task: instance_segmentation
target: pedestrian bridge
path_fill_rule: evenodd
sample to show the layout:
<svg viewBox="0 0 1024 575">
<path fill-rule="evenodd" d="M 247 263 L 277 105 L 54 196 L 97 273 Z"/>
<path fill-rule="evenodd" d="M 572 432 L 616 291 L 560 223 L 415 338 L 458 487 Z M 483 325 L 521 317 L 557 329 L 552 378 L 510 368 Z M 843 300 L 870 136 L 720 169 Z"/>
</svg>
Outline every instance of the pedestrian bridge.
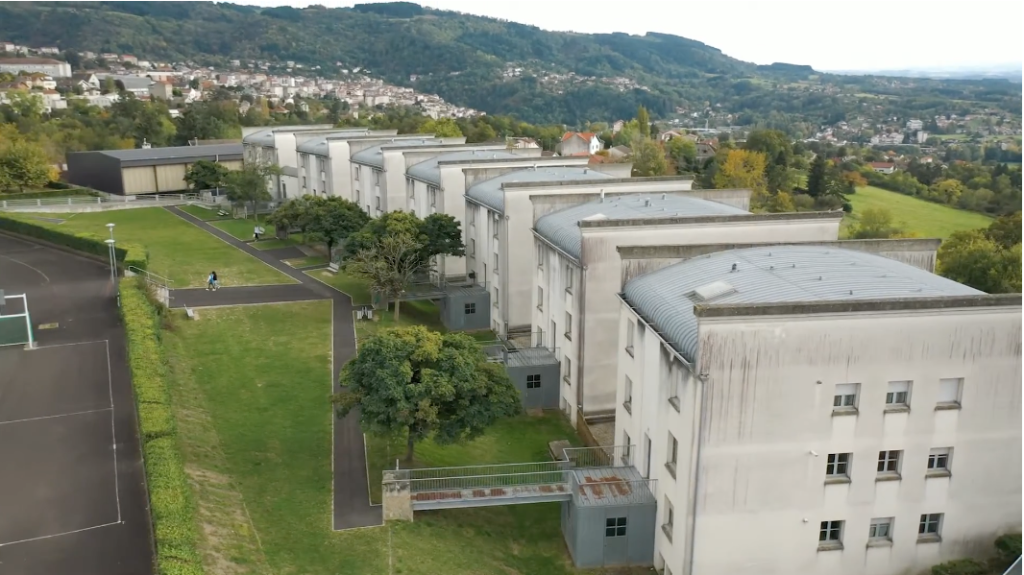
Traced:
<svg viewBox="0 0 1024 575">
<path fill-rule="evenodd" d="M 631 446 L 565 449 L 561 460 L 545 462 L 392 470 L 384 471 L 383 488 L 384 519 L 412 519 L 413 511 L 566 501 L 573 501 L 577 506 L 626 505 L 654 501 L 655 481 L 644 478 L 632 465 Z"/>
</svg>

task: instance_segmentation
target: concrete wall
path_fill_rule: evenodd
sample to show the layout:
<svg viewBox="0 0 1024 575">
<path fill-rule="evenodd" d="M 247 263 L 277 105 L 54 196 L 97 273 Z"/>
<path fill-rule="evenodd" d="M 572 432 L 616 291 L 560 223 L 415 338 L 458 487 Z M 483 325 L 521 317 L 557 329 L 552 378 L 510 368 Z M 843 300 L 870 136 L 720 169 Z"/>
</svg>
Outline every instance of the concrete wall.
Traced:
<svg viewBox="0 0 1024 575">
<path fill-rule="evenodd" d="M 659 525 L 668 499 L 675 510 L 674 538 L 657 535 L 657 554 L 674 573 L 687 574 L 692 552 L 693 575 L 732 573 L 838 575 L 898 575 L 922 572 L 932 565 L 955 558 L 989 554 L 996 535 L 1021 529 L 1021 307 L 1017 305 L 975 308 L 901 309 L 897 303 L 885 310 L 845 311 L 699 318 L 699 353 L 692 370 L 706 375 L 701 384 L 625 304 L 621 306 L 619 338 L 634 327 L 633 356 L 619 346 L 619 400 L 624 397 L 627 375 L 632 381 L 632 413 L 618 407 L 615 433 L 652 438 L 652 477 L 660 480 Z M 849 417 L 832 415 L 836 384 L 859 383 L 858 411 Z M 909 412 L 885 412 L 885 395 L 889 381 L 912 381 Z M 942 378 L 963 378 L 960 409 L 935 409 L 938 384 Z M 849 483 L 825 483 L 826 456 L 835 453 L 852 453 Z M 902 450 L 900 477 L 898 481 L 876 481 L 878 452 Z M 842 551 L 818 550 L 819 523 L 844 520 Z M 944 513 L 940 542 L 918 542 L 920 514 Z M 893 537 L 888 545 L 867 545 L 869 522 L 880 517 L 893 517 Z M 930 449 L 952 448 L 949 477 L 928 476 L 926 466 Z M 670 432 L 679 443 L 675 478 L 665 468 Z M 742 554 L 731 543 L 744 541 Z"/>
<path fill-rule="evenodd" d="M 776 241 L 783 238 L 792 243 L 829 240 L 837 238 L 841 215 L 822 217 L 818 214 L 765 215 L 754 214 L 747 216 L 732 216 L 721 218 L 679 218 L 676 224 L 646 220 L 634 222 L 610 221 L 581 223 L 583 263 L 585 271 L 582 276 L 580 293 L 573 301 L 573 313 L 582 323 L 581 336 L 565 353 L 575 356 L 580 371 L 578 379 L 583 385 L 583 404 L 586 414 L 604 413 L 614 409 L 616 361 L 615 346 L 619 344 L 613 327 L 618 321 L 617 295 L 622 289 L 622 266 L 618 249 L 620 245 L 636 246 L 679 245 L 687 242 L 704 243 L 717 240 Z"/>
<path fill-rule="evenodd" d="M 645 246 L 621 246 L 619 250 L 622 266 L 621 285 L 636 277 L 691 258 L 720 251 L 758 246 L 784 245 L 777 242 L 762 244 L 743 242 L 741 243 Z M 822 242 L 809 242 L 808 245 L 818 245 L 874 253 L 931 272 L 935 272 L 936 253 L 941 241 L 937 239 L 879 239 L 875 240 L 841 240 Z"/>
</svg>

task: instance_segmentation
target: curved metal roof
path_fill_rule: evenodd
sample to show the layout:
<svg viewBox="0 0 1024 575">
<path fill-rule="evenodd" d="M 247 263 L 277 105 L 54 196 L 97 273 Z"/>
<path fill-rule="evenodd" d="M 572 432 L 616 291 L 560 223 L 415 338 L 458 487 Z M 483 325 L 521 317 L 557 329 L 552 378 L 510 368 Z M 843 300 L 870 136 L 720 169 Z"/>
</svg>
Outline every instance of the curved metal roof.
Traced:
<svg viewBox="0 0 1024 575">
<path fill-rule="evenodd" d="M 403 146 L 418 146 L 435 145 L 439 143 L 436 139 L 425 138 L 421 140 L 417 139 L 405 140 L 394 140 L 364 149 L 352 155 L 351 161 L 357 163 L 376 167 L 383 168 L 383 155 L 382 150 L 384 147 Z"/>
<path fill-rule="evenodd" d="M 714 215 L 740 215 L 750 213 L 735 207 L 697 198 L 673 196 L 659 194 L 652 197 L 644 194 L 631 194 L 631 195 L 592 201 L 555 212 L 539 218 L 535 225 L 537 233 L 566 253 L 580 260 L 582 235 L 579 226 L 580 221 L 588 219 L 613 220 L 646 219 Z"/>
<path fill-rule="evenodd" d="M 440 178 L 439 161 L 456 161 L 478 159 L 507 159 L 521 157 L 504 151 L 488 150 L 471 150 L 466 151 L 446 153 L 408 167 L 407 174 L 412 177 L 439 186 L 441 185 Z"/>
<path fill-rule="evenodd" d="M 778 245 L 719 252 L 691 259 L 633 279 L 624 288 L 624 298 L 669 343 L 690 362 L 695 360 L 698 339 L 697 320 L 693 313 L 695 303 L 761 304 L 794 302 L 979 295 L 983 292 L 903 263 L 873 254 L 821 246 Z M 703 300 L 695 292 L 704 293 L 708 298 Z"/>
<path fill-rule="evenodd" d="M 349 128 L 332 131 L 313 138 L 309 138 L 298 144 L 297 149 L 298 152 L 325 156 L 329 156 L 328 140 L 348 136 L 369 135 L 369 130 L 365 128 Z"/>
<path fill-rule="evenodd" d="M 467 197 L 500 213 L 504 213 L 504 197 L 503 184 L 513 182 L 540 182 L 566 180 L 608 179 L 609 175 L 595 171 L 584 166 L 573 167 L 553 166 L 523 169 L 507 173 L 472 185 L 466 192 Z"/>
<path fill-rule="evenodd" d="M 243 138 L 243 143 L 266 147 L 274 147 L 275 143 L 274 136 L 274 129 L 268 129 L 255 132 L 248 135 Z"/>
</svg>

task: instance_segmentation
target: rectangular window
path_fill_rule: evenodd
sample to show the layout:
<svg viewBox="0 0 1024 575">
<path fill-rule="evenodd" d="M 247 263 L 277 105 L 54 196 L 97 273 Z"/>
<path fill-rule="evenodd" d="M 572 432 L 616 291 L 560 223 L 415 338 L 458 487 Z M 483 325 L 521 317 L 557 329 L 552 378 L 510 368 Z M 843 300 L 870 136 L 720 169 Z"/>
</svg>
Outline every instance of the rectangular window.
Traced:
<svg viewBox="0 0 1024 575">
<path fill-rule="evenodd" d="M 539 286 L 537 288 L 537 309 L 543 312 L 544 300 L 544 292 L 543 287 Z"/>
<path fill-rule="evenodd" d="M 856 412 L 857 408 L 858 390 L 860 384 L 854 383 L 845 383 L 836 385 L 833 403 L 833 412 L 840 412 L 845 411 Z"/>
<path fill-rule="evenodd" d="M 565 316 L 565 334 L 566 339 L 571 341 L 572 337 L 572 315 L 566 311 Z"/>
<path fill-rule="evenodd" d="M 622 537 L 626 536 L 627 526 L 627 517 L 616 517 L 614 518 L 607 518 L 606 523 L 605 538 Z"/>
<path fill-rule="evenodd" d="M 573 273 L 572 266 L 566 263 L 565 270 L 565 288 L 567 292 L 572 293 L 573 285 Z"/>
<path fill-rule="evenodd" d="M 468 257 L 475 257 L 476 249 L 476 240 L 470 237 L 468 248 Z"/>
<path fill-rule="evenodd" d="M 843 521 L 823 521 L 820 523 L 819 536 L 819 549 L 842 549 L 842 541 Z"/>
<path fill-rule="evenodd" d="M 940 379 L 937 400 L 937 408 L 959 408 L 961 399 L 963 378 L 947 378 L 945 379 Z"/>
<path fill-rule="evenodd" d="M 353 173 L 354 181 L 359 182 L 360 180 L 360 175 L 361 167 L 357 165 L 353 167 Z"/>
<path fill-rule="evenodd" d="M 891 541 L 893 518 L 889 517 L 885 518 L 875 518 L 871 520 L 869 527 L 869 543 L 872 541 Z"/>
<path fill-rule="evenodd" d="M 476 218 L 476 208 L 471 206 L 467 214 L 469 225 L 475 226 Z"/>
<path fill-rule="evenodd" d="M 673 478 L 675 478 L 678 458 L 678 442 L 674 436 L 670 433 L 668 434 L 667 451 L 668 449 L 666 466 Z"/>
<path fill-rule="evenodd" d="M 627 322 L 626 339 L 626 345 L 625 349 L 627 353 L 632 357 L 634 353 L 634 338 L 635 326 L 634 321 L 630 320 Z"/>
<path fill-rule="evenodd" d="M 849 479 L 850 464 L 852 457 L 852 453 L 838 453 L 836 454 L 829 454 L 827 458 L 826 471 L 826 479 Z"/>
<path fill-rule="evenodd" d="M 663 512 L 664 521 L 662 525 L 662 532 L 665 534 L 669 541 L 673 541 L 674 521 L 674 507 L 667 496 L 664 499 L 664 514 Z"/>
<path fill-rule="evenodd" d="M 537 389 L 541 387 L 541 374 L 528 374 L 526 378 L 526 385 L 527 389 Z"/>
<path fill-rule="evenodd" d="M 497 274 L 499 273 L 499 256 L 496 252 L 494 255 L 493 253 L 493 261 L 494 273 Z"/>
<path fill-rule="evenodd" d="M 493 306 L 495 308 L 499 307 L 499 297 L 500 295 L 499 288 L 495 287 L 493 293 L 493 299 L 494 297 Z"/>
<path fill-rule="evenodd" d="M 631 379 L 627 376 L 625 376 L 624 381 L 624 398 L 623 405 L 627 412 L 631 413 L 632 393 L 633 387 L 633 383 Z"/>
<path fill-rule="evenodd" d="M 949 476 L 952 448 L 934 448 L 930 450 L 927 465 L 927 476 Z"/>
<path fill-rule="evenodd" d="M 375 202 L 375 207 L 377 211 L 381 211 L 381 198 L 378 196 L 374 198 Z"/>
<path fill-rule="evenodd" d="M 943 519 L 943 514 L 937 513 L 935 514 L 922 514 L 920 518 L 918 540 L 921 541 L 936 541 L 940 539 Z"/>
<path fill-rule="evenodd" d="M 899 478 L 901 460 L 902 452 L 899 450 L 879 451 L 877 467 L 877 473 L 880 478 Z"/>
<path fill-rule="evenodd" d="M 631 465 L 631 439 L 627 432 L 623 431 L 623 449 L 620 458 L 624 465 Z"/>
<path fill-rule="evenodd" d="M 435 208 L 437 207 L 437 194 L 438 190 L 436 187 L 430 186 L 428 190 L 429 203 L 430 207 Z"/>
<path fill-rule="evenodd" d="M 471 315 L 476 314 L 476 305 L 475 301 L 470 303 L 464 303 L 464 311 L 465 315 Z"/>
<path fill-rule="evenodd" d="M 563 379 L 565 383 L 571 385 L 571 372 L 572 374 L 571 365 L 571 361 L 568 356 L 564 356 L 563 361 L 562 367 L 563 373 Z"/>
<path fill-rule="evenodd" d="M 307 180 L 306 176 L 303 176 L 302 179 L 302 188 L 305 190 L 307 187 Z"/>
<path fill-rule="evenodd" d="M 379 186 L 380 184 L 380 176 L 381 172 L 378 170 L 374 169 L 373 172 L 373 182 L 375 186 Z"/>
<path fill-rule="evenodd" d="M 911 381 L 893 381 L 888 383 L 886 398 L 886 409 L 894 409 L 909 408 L 909 402 Z"/>
<path fill-rule="evenodd" d="M 542 269 L 544 266 L 544 246 L 538 242 L 536 248 L 536 256 L 538 267 Z"/>
</svg>

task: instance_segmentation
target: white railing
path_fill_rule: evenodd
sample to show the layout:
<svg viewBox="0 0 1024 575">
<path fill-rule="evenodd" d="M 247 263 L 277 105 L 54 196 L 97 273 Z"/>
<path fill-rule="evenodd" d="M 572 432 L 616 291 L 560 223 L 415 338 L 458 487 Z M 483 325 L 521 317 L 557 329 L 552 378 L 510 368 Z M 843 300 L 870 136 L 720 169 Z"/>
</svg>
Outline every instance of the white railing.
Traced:
<svg viewBox="0 0 1024 575">
<path fill-rule="evenodd" d="M 19 211 L 31 211 L 35 208 L 42 208 L 62 206 L 71 206 L 129 204 L 133 207 L 142 207 L 158 205 L 174 205 L 186 203 L 202 203 L 211 205 L 216 202 L 205 199 L 202 194 L 188 193 L 186 194 L 160 194 L 129 196 L 102 196 L 98 197 L 82 196 L 73 196 L 62 198 L 44 198 L 17 200 L 0 200 L 0 210 Z"/>
</svg>

